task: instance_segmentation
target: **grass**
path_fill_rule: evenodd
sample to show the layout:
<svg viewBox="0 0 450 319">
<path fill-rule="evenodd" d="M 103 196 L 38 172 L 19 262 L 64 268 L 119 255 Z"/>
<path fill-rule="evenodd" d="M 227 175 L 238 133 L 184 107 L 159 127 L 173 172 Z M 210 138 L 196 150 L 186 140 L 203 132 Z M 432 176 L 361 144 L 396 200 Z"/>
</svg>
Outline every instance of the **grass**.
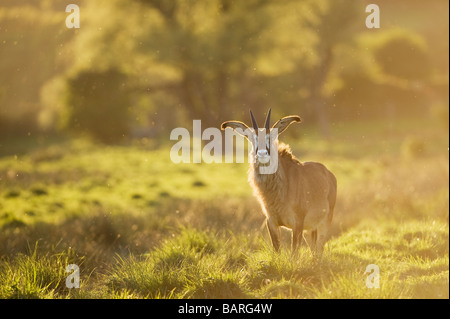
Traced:
<svg viewBox="0 0 450 319">
<path fill-rule="evenodd" d="M 449 251 L 448 134 L 431 120 L 420 119 L 420 133 L 417 120 L 406 120 L 393 127 L 379 122 L 335 125 L 332 141 L 324 141 L 306 127 L 299 139 L 284 138 L 299 158 L 324 162 L 338 178 L 338 201 L 331 234 L 321 261 L 313 259 L 306 244 L 293 255 L 289 249 L 289 231 L 282 231 L 283 247 L 279 254 L 272 251 L 262 214 L 247 182 L 247 164 L 172 164 L 169 157 L 170 145 L 153 149 L 138 141 L 129 145 L 104 146 L 81 140 L 53 139 L 49 141 L 8 141 L 0 143 L 0 292 L 0 298 L 449 298 Z M 81 289 L 68 289 L 65 285 L 67 264 L 80 265 Z M 366 266 L 376 264 L 380 270 L 380 289 L 366 287 Z"/>
</svg>

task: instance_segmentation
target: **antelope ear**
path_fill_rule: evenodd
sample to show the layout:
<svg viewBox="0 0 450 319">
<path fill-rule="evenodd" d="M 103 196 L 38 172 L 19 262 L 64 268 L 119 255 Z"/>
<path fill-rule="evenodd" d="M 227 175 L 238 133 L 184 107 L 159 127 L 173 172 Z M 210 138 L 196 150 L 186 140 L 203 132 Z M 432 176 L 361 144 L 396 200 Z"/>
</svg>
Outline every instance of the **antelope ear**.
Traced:
<svg viewBox="0 0 450 319">
<path fill-rule="evenodd" d="M 229 127 L 233 129 L 241 128 L 243 130 L 250 128 L 244 123 L 239 121 L 226 121 L 221 124 L 221 130 L 225 130 L 225 128 Z"/>
<path fill-rule="evenodd" d="M 251 130 L 245 123 L 238 121 L 226 121 L 221 124 L 221 130 L 225 130 L 227 128 L 231 128 L 237 132 L 238 134 L 243 135 L 243 136 L 248 138 L 248 133 L 252 131 Z"/>
<path fill-rule="evenodd" d="M 292 116 L 288 116 L 284 117 L 276 122 L 272 127 L 273 128 L 277 128 L 278 130 L 278 135 L 285 131 L 289 125 L 293 123 L 294 122 L 301 123 L 301 119 L 299 116 L 295 115 L 290 115 Z"/>
</svg>

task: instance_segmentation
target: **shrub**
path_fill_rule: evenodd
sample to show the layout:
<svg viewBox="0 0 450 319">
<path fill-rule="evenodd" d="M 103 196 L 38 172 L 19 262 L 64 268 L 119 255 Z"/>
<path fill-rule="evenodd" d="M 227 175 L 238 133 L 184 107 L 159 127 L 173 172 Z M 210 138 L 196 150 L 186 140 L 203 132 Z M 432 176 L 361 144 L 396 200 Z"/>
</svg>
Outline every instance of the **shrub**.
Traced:
<svg viewBox="0 0 450 319">
<path fill-rule="evenodd" d="M 125 83 L 126 79 L 125 75 L 119 71 L 114 69 L 110 69 L 106 71 L 83 71 L 67 81 L 66 104 L 66 113 L 63 119 L 63 126 L 71 130 L 79 132 L 87 133 L 97 140 L 109 143 L 114 142 L 122 138 L 128 134 L 129 96 Z"/>
<path fill-rule="evenodd" d="M 375 59 L 385 74 L 404 79 L 422 81 L 428 79 L 431 73 L 431 66 L 430 59 L 426 43 L 422 37 L 412 32 L 401 30 L 391 30 L 380 37 L 378 45 L 375 48 Z"/>
</svg>

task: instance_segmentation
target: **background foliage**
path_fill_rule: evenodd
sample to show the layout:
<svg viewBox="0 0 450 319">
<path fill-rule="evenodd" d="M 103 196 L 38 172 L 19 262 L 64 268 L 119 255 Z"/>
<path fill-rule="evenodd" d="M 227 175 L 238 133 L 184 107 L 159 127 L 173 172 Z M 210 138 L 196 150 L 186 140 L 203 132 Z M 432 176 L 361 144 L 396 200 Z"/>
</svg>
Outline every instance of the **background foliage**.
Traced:
<svg viewBox="0 0 450 319">
<path fill-rule="evenodd" d="M 65 29 L 64 2 L 55 0 L 4 2 L 0 10 L 1 31 L 0 94 L 0 116 L 3 135 L 12 136 L 45 130 L 54 131 L 73 128 L 74 111 L 81 106 L 67 96 L 76 95 L 102 110 L 102 96 L 110 94 L 116 80 L 113 76 L 104 80 L 95 90 L 98 94 L 80 93 L 72 85 L 75 78 L 81 78 L 88 73 L 119 72 L 125 76 L 127 89 L 114 92 L 125 97 L 110 100 L 110 111 L 104 113 L 103 121 L 113 130 L 123 134 L 113 134 L 108 140 L 150 134 L 154 137 L 166 134 L 172 128 L 200 118 L 207 126 L 218 126 L 224 119 L 245 116 L 251 106 L 258 114 L 273 106 L 276 116 L 291 113 L 301 114 L 325 136 L 329 137 L 330 127 L 337 122 L 377 117 L 395 120 L 410 114 L 431 114 L 435 108 L 448 109 L 448 42 L 443 40 L 448 32 L 447 2 L 436 0 L 425 4 L 419 1 L 381 1 L 382 15 L 382 29 L 365 28 L 365 2 L 348 0 L 292 1 L 277 2 L 260 0 L 238 1 L 227 0 L 195 1 L 122 0 L 77 2 L 82 8 L 81 29 Z M 97 137 L 95 113 L 84 114 L 93 120 L 80 123 L 82 129 Z M 114 120 L 126 114 L 121 123 Z"/>
<path fill-rule="evenodd" d="M 0 0 L 0 298 L 449 298 L 449 138 L 448 57 L 449 19 L 448 0 L 376 0 L 381 10 L 381 29 L 367 29 L 365 6 L 374 1 L 338 0 L 170 0 L 73 0 L 81 9 L 81 29 L 66 29 L 65 0 Z M 202 119 L 202 129 L 233 119 L 248 122 L 248 108 L 252 108 L 260 122 L 270 106 L 274 118 L 297 113 L 304 121 L 281 136 L 300 160 L 323 162 L 338 179 L 338 198 L 329 241 L 320 264 L 312 258 L 306 244 L 294 255 L 288 250 L 289 232 L 283 230 L 281 254 L 273 253 L 260 209 L 247 182 L 247 164 L 175 164 L 170 161 L 170 130 L 182 126 L 191 129 L 193 119 Z M 65 288 L 65 267 L 73 262 L 81 267 L 81 289 Z M 365 284 L 368 264 L 377 264 L 381 271 L 381 289 L 368 289 Z"/>
</svg>

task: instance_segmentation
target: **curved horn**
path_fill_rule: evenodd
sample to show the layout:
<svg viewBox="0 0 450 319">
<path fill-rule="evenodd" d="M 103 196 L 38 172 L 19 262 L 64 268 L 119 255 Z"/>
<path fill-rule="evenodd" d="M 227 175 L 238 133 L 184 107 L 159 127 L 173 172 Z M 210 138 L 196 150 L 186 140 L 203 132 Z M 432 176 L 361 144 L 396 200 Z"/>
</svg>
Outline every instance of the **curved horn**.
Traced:
<svg viewBox="0 0 450 319">
<path fill-rule="evenodd" d="M 258 133 L 258 126 L 254 116 L 251 110 L 250 111 L 251 118 L 253 126 L 253 127 L 256 133 L 257 131 Z"/>
<path fill-rule="evenodd" d="M 267 115 L 265 124 L 265 128 L 267 131 L 270 130 L 270 122 L 271 108 L 270 108 Z"/>
</svg>

